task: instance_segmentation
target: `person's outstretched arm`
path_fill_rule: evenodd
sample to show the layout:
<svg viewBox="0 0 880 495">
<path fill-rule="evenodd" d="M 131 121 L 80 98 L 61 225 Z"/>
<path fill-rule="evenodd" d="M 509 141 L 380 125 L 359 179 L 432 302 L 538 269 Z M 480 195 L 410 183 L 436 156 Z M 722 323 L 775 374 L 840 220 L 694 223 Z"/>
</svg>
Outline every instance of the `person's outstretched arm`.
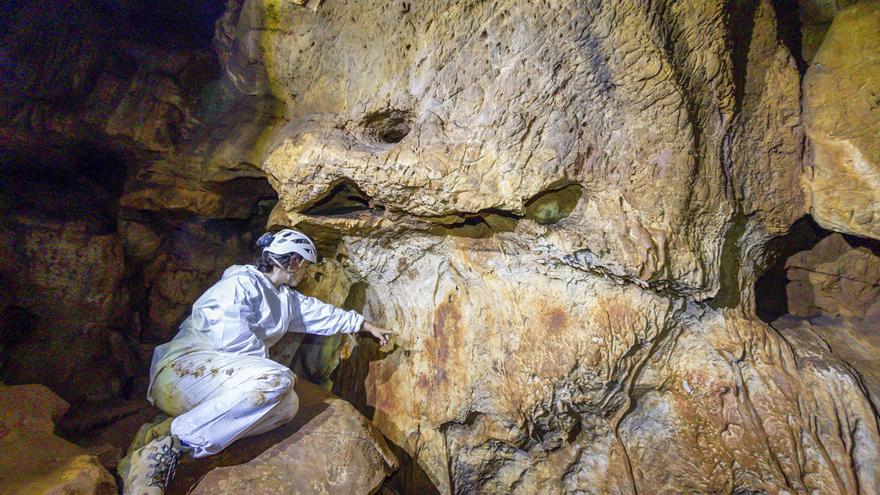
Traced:
<svg viewBox="0 0 880 495">
<path fill-rule="evenodd" d="M 378 326 L 364 319 L 364 321 L 362 329 L 369 333 L 377 339 L 381 345 L 385 345 L 387 341 L 389 335 L 395 335 L 397 333 Z"/>
<path fill-rule="evenodd" d="M 315 298 L 303 295 L 297 291 L 292 291 L 291 323 L 289 331 L 322 335 L 330 335 L 338 333 L 355 333 L 362 330 L 367 332 L 375 337 L 384 345 L 387 341 L 387 336 L 394 333 L 365 320 L 363 316 L 352 310 L 347 311 L 332 305 L 323 302 Z"/>
</svg>

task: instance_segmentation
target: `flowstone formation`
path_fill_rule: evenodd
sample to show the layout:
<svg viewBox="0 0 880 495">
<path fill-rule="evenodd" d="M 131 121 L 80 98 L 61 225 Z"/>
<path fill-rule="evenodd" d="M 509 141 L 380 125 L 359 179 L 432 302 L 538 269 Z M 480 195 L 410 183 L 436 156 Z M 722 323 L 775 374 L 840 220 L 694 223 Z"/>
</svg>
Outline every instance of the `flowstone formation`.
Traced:
<svg viewBox="0 0 880 495">
<path fill-rule="evenodd" d="M 300 376 L 337 390 L 371 418 L 402 462 L 386 487 L 402 493 L 860 493 L 880 493 L 880 434 L 875 393 L 873 281 L 877 256 L 832 239 L 791 260 L 788 315 L 770 326 L 756 317 L 755 282 L 773 260 L 772 242 L 808 212 L 826 227 L 877 239 L 875 138 L 877 108 L 844 97 L 876 86 L 869 43 L 854 51 L 846 35 L 875 36 L 876 2 L 799 1 L 805 32 L 798 43 L 771 0 L 552 1 L 542 4 L 517 1 L 229 0 L 210 37 L 156 40 L 109 20 L 136 18 L 153 8 L 146 2 L 72 4 L 34 0 L 2 22 L 14 69 L 0 116 L 0 148 L 16 152 L 0 163 L 14 176 L 50 178 L 33 195 L 11 194 L 2 241 L 3 281 L 18 284 L 1 296 L 5 377 L 18 382 L 94 376 L 74 362 L 47 359 L 86 327 L 103 378 L 63 390 L 72 397 L 103 400 L 139 390 L 152 345 L 169 339 L 193 300 L 233 261 L 242 261 L 253 231 L 286 225 L 302 229 L 314 238 L 326 260 L 300 289 L 359 312 L 400 334 L 385 348 L 343 337 L 286 340 L 271 352 Z M 205 491 L 242 481 L 268 491 L 303 480 L 265 481 L 298 461 L 282 441 L 255 462 L 208 475 Z M 393 464 L 385 448 L 371 448 L 366 469 L 345 481 L 372 490 Z M 60 305 L 47 304 L 42 293 L 67 295 Z M 97 152 L 68 159 L 84 142 Z M 52 209 L 51 197 L 81 208 Z M 814 282 L 831 265 L 830 283 Z M 33 34 L 57 32 L 58 43 Z M 318 423 L 301 433 L 327 433 Z M 79 190 L 95 191 L 77 205 Z M 73 259 L 85 265 L 67 273 Z"/>
<path fill-rule="evenodd" d="M 227 81 L 245 98 L 275 99 L 284 117 L 260 135 L 260 163 L 280 197 L 269 224 L 301 227 L 318 239 L 333 268 L 325 283 L 337 285 L 340 299 L 362 300 L 367 316 L 401 333 L 394 343 L 359 363 L 369 363 L 365 394 L 380 430 L 411 457 L 441 493 L 873 493 L 880 490 L 880 435 L 876 410 L 851 365 L 797 331 L 780 334 L 754 316 L 753 284 L 771 257 L 766 245 L 806 212 L 800 185 L 803 160 L 799 73 L 771 2 L 554 2 L 545 8 L 521 2 L 308 2 L 230 2 L 215 39 Z"/>
</svg>

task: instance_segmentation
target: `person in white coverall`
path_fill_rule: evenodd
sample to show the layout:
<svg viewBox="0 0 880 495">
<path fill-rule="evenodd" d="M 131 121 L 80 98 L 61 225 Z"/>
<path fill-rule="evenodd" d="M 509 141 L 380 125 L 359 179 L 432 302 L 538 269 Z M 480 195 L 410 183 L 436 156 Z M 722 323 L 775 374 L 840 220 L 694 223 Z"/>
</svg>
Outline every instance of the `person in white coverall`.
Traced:
<svg viewBox="0 0 880 495">
<path fill-rule="evenodd" d="M 239 265 L 228 268 L 219 282 L 210 288 L 194 303 L 191 315 L 183 323 L 173 340 L 155 349 L 150 374 L 149 400 L 165 413 L 175 417 L 171 424 L 169 436 L 156 439 L 132 454 L 131 466 L 124 480 L 126 494 L 161 494 L 173 476 L 179 456 L 186 451 L 198 458 L 218 453 L 237 439 L 269 431 L 291 420 L 297 412 L 298 400 L 293 388 L 295 377 L 290 369 L 269 359 L 267 350 L 288 331 L 324 335 L 365 331 L 385 343 L 390 332 L 367 321 L 355 311 L 346 311 L 301 294 L 293 289 L 304 277 L 308 262 L 317 262 L 316 247 L 306 235 L 286 228 L 275 234 L 266 234 L 257 241 L 264 251 L 257 265 Z"/>
</svg>

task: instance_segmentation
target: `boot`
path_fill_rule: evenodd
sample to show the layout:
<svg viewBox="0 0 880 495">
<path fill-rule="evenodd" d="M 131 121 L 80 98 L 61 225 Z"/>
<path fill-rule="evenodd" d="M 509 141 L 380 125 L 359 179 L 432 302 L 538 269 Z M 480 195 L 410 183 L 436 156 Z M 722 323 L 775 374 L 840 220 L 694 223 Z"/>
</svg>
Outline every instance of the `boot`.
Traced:
<svg viewBox="0 0 880 495">
<path fill-rule="evenodd" d="M 124 479 L 123 495 L 162 495 L 175 474 L 179 459 L 184 452 L 180 440 L 175 436 L 169 435 L 155 439 L 132 454 L 130 467 Z"/>
</svg>

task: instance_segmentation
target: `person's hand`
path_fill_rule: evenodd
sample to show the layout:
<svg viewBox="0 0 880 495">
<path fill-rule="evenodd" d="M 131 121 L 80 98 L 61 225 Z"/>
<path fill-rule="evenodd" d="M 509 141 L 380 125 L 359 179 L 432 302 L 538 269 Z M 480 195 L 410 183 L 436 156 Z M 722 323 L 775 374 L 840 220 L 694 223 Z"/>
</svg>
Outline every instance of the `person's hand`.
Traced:
<svg viewBox="0 0 880 495">
<path fill-rule="evenodd" d="M 364 323 L 362 329 L 370 334 L 377 339 L 381 345 L 385 345 L 387 343 L 389 335 L 397 335 L 397 333 L 383 328 L 373 324 L 368 321 L 364 320 Z"/>
</svg>

